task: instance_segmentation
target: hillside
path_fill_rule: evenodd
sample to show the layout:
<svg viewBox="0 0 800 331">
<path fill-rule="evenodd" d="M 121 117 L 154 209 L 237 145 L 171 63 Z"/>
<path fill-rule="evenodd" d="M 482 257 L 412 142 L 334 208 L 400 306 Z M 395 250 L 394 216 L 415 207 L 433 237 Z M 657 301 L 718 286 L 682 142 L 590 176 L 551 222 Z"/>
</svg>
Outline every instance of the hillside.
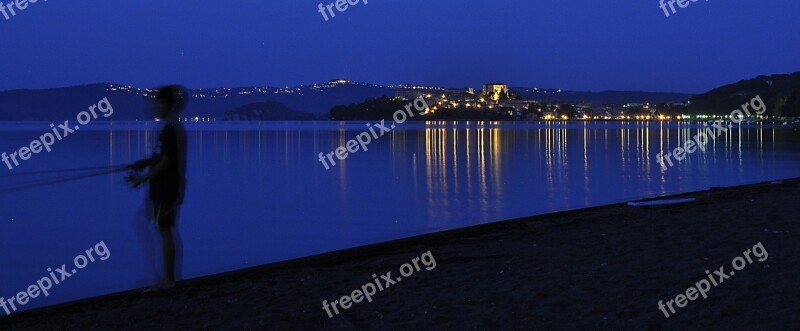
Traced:
<svg viewBox="0 0 800 331">
<path fill-rule="evenodd" d="M 387 86 L 336 80 L 325 83 L 283 88 L 271 87 L 254 87 L 190 89 L 191 100 L 181 117 L 225 119 L 226 112 L 234 111 L 230 115 L 246 115 L 250 118 L 272 117 L 306 118 L 307 114 L 326 118 L 333 107 L 340 105 L 348 105 L 372 98 L 396 95 L 398 91 L 409 90 L 412 85 Z M 106 120 L 115 121 L 150 120 L 154 117 L 149 99 L 154 91 L 120 84 L 93 84 L 80 86 L 35 90 L 13 90 L 0 92 L 0 121 L 50 121 L 74 118 L 76 114 L 103 98 L 108 98 L 115 110 L 114 115 Z M 683 102 L 690 98 L 688 94 L 648 92 L 620 92 L 616 91 L 592 92 L 565 91 L 550 89 L 511 88 L 513 92 L 521 97 L 550 102 L 593 102 L 597 104 L 636 102 Z M 280 103 L 290 111 L 306 114 L 248 114 L 239 108 L 266 102 Z M 416 91 L 436 94 L 446 89 L 440 87 L 415 87 Z M 463 88 L 450 91 L 467 91 Z"/>
<path fill-rule="evenodd" d="M 14 90 L 0 92 L 0 120 L 7 121 L 43 121 L 73 119 L 80 113 L 103 98 L 107 98 L 114 109 L 114 114 L 106 120 L 120 120 L 153 119 L 152 108 L 149 104 L 146 97 L 118 90 L 109 90 L 109 84 L 94 84 L 81 86 L 36 90 Z"/>
<path fill-rule="evenodd" d="M 94 84 L 70 87 L 36 90 L 13 90 L 0 92 L 0 121 L 47 121 L 74 118 L 77 114 L 106 96 L 115 108 L 114 115 L 107 120 L 114 121 L 151 120 L 153 116 L 150 100 L 153 91 L 119 84 Z M 395 90 L 387 87 L 356 83 L 332 84 L 328 83 L 294 88 L 252 87 L 201 89 L 190 89 L 188 93 L 192 96 L 186 109 L 180 116 L 223 119 L 226 112 L 245 106 L 268 102 L 278 102 L 292 111 L 326 116 L 334 106 L 386 95 L 394 95 Z"/>
<path fill-rule="evenodd" d="M 800 71 L 790 74 L 779 74 L 768 76 L 761 76 L 716 88 L 708 92 L 694 96 L 691 100 L 689 111 L 693 113 L 715 114 L 726 115 L 759 94 L 767 106 L 767 115 L 772 115 L 792 117 L 800 116 Z"/>
<path fill-rule="evenodd" d="M 225 112 L 223 120 L 246 121 L 273 121 L 280 120 L 284 121 L 305 120 L 316 120 L 325 119 L 325 116 L 318 116 L 313 114 L 295 111 L 278 102 L 267 101 L 254 104 L 247 105 L 231 110 Z"/>
<path fill-rule="evenodd" d="M 666 103 L 679 103 L 688 101 L 692 96 L 691 94 L 679 93 L 657 92 L 625 91 L 603 91 L 597 92 L 549 90 L 521 88 L 510 88 L 511 92 L 521 98 L 530 99 L 552 103 L 558 103 L 589 102 L 600 105 L 632 103 L 649 103 L 653 104 Z"/>
</svg>

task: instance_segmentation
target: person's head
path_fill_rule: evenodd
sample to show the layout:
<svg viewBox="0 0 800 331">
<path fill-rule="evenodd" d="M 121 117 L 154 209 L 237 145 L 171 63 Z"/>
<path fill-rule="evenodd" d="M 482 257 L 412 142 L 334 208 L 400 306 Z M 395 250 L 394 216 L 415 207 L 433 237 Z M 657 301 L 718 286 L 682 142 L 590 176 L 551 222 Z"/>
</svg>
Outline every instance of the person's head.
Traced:
<svg viewBox="0 0 800 331">
<path fill-rule="evenodd" d="M 182 112 L 186 105 L 188 99 L 186 91 L 183 87 L 176 85 L 170 85 L 159 88 L 155 94 L 155 104 L 156 116 L 161 119 L 173 118 L 177 118 L 180 113 Z"/>
</svg>

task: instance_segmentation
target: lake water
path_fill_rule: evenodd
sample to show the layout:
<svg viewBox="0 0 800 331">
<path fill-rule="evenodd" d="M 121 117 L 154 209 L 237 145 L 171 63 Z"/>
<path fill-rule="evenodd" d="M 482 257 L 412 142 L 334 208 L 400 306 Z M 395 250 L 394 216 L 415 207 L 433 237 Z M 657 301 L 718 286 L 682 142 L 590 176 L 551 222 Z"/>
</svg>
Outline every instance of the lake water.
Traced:
<svg viewBox="0 0 800 331">
<path fill-rule="evenodd" d="M 800 136 L 796 127 L 757 126 L 734 129 L 708 144 L 707 151 L 696 151 L 674 167 L 663 171 L 655 159 L 657 152 L 670 150 L 702 128 L 698 125 L 670 123 L 570 122 L 531 123 L 461 122 L 405 123 L 328 171 L 318 160 L 317 153 L 328 153 L 366 129 L 365 123 L 300 122 L 296 123 L 186 123 L 188 138 L 187 194 L 179 225 L 184 247 L 183 278 L 189 278 L 399 238 L 520 217 L 723 186 L 752 183 L 781 178 L 800 177 Z M 123 172 L 26 190 L 0 193 L 0 296 L 8 299 L 66 263 L 71 269 L 74 258 L 102 240 L 112 253 L 107 261 L 96 260 L 50 290 L 50 296 L 33 299 L 25 309 L 144 286 L 154 280 L 157 246 L 144 212 L 145 190 L 133 190 L 124 185 Z M 33 156 L 12 172 L 0 163 L 0 190 L 18 185 L 61 178 L 65 176 L 22 176 L 24 172 L 125 164 L 149 155 L 158 123 L 94 123 L 56 143 L 52 152 Z M 49 130 L 49 123 L 0 123 L 0 152 L 13 152 Z"/>
</svg>

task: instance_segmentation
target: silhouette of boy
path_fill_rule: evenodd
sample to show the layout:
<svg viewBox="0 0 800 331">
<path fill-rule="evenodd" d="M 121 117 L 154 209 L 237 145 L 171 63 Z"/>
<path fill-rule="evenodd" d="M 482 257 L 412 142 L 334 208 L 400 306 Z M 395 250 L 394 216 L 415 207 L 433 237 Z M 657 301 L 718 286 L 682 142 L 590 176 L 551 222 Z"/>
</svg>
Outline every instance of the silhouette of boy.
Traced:
<svg viewBox="0 0 800 331">
<path fill-rule="evenodd" d="M 179 208 L 183 201 L 185 186 L 186 139 L 184 128 L 178 120 L 178 116 L 185 106 L 187 99 L 186 91 L 180 86 L 173 85 L 160 88 L 155 95 L 155 111 L 158 118 L 166 123 L 160 134 L 152 157 L 140 160 L 128 167 L 138 172 L 149 167 L 149 172 L 144 175 L 135 174 L 128 177 L 128 181 L 136 188 L 147 182 L 149 183 L 149 197 L 152 203 L 154 220 L 158 227 L 162 241 L 163 263 L 163 278 L 158 287 L 164 289 L 174 287 L 175 281 L 176 241 L 179 245 L 175 228 L 177 223 Z"/>
</svg>

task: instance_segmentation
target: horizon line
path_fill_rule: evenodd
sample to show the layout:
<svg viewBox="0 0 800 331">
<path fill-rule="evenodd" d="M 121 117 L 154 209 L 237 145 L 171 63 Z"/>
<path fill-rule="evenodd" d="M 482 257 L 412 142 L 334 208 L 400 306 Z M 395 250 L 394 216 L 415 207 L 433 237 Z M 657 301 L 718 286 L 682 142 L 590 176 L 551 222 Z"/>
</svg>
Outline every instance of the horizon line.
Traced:
<svg viewBox="0 0 800 331">
<path fill-rule="evenodd" d="M 205 90 L 225 88 L 230 89 L 249 88 L 256 87 L 281 89 L 290 88 L 288 89 L 307 87 L 329 83 L 344 79 L 347 82 L 341 84 L 359 84 L 372 85 L 377 87 L 396 88 L 401 85 L 416 86 L 424 88 L 465 89 L 476 88 L 471 86 L 465 87 L 449 87 L 442 85 L 433 85 L 406 83 L 386 84 L 373 83 L 349 80 L 342 78 L 338 78 L 323 82 L 319 82 L 289 86 L 251 85 L 242 85 L 230 87 L 223 86 L 207 87 L 185 87 L 190 90 Z M 656 93 L 669 94 L 681 94 L 693 96 L 708 92 L 697 93 L 666 91 L 627 90 L 621 89 L 593 90 L 572 90 L 560 88 L 516 86 L 505 84 L 503 85 L 508 85 L 509 89 L 529 89 L 552 90 L 559 90 L 563 92 L 605 93 L 612 92 Z M 22 91 L 26 90 L 33 91 L 70 88 L 97 85 L 113 85 L 128 86 L 145 89 L 152 89 L 161 85 L 157 85 L 154 87 L 140 87 L 129 84 L 102 82 L 97 82 L 93 83 L 79 83 L 71 85 L 50 87 L 35 88 L 25 87 L 0 90 L 0 93 L 5 92 Z M 498 84 L 496 83 L 485 83 L 487 84 Z"/>
</svg>

